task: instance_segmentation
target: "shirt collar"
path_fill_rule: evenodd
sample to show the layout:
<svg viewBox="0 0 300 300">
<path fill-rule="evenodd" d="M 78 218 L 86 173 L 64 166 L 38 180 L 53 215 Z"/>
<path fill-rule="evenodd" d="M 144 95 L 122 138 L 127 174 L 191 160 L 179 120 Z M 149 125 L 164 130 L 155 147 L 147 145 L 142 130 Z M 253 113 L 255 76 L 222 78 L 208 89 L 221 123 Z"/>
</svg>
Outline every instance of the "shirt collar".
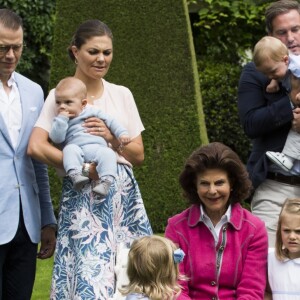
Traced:
<svg viewBox="0 0 300 300">
<path fill-rule="evenodd" d="M 286 256 L 283 260 L 283 262 L 293 261 L 291 262 L 295 263 L 293 264 L 300 265 L 300 258 L 296 258 L 294 259 L 286 258 Z"/>
<path fill-rule="evenodd" d="M 220 221 L 223 220 L 226 222 L 229 222 L 231 215 L 231 203 L 228 207 L 227 211 L 226 212 L 222 217 Z M 202 204 L 200 204 L 200 217 L 199 221 L 203 221 L 205 218 L 209 218 L 205 212 Z"/>
<path fill-rule="evenodd" d="M 10 75 L 12 76 L 8 79 L 7 83 L 8 87 L 10 87 L 16 84 L 16 81 L 14 72 Z M 0 79 L 0 83 L 3 87 L 3 83 Z"/>
<path fill-rule="evenodd" d="M 11 76 L 8 81 L 7 83 L 9 87 L 13 86 L 16 82 L 15 77 L 15 73 L 14 71 L 11 75 Z"/>
</svg>

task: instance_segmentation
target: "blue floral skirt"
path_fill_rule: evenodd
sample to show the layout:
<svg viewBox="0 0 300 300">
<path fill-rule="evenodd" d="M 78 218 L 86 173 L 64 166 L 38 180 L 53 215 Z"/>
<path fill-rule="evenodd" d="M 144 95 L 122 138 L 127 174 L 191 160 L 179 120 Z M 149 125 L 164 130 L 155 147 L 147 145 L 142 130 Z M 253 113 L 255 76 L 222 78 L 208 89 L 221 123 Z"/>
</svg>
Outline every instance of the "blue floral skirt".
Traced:
<svg viewBox="0 0 300 300">
<path fill-rule="evenodd" d="M 138 185 L 135 179 L 131 168 L 125 165 L 118 164 L 118 174 L 105 199 L 99 199 L 92 189 L 96 182 L 86 184 L 80 192 L 73 191 L 71 182 L 68 176 L 64 178 L 58 225 L 59 227 L 55 255 L 50 299 L 69 300 L 96 300 L 101 299 L 106 300 L 114 296 L 115 288 L 115 279 L 114 270 L 116 251 L 119 244 L 124 244 L 129 247 L 133 240 L 141 236 L 152 235 L 152 230 L 144 206 Z"/>
</svg>

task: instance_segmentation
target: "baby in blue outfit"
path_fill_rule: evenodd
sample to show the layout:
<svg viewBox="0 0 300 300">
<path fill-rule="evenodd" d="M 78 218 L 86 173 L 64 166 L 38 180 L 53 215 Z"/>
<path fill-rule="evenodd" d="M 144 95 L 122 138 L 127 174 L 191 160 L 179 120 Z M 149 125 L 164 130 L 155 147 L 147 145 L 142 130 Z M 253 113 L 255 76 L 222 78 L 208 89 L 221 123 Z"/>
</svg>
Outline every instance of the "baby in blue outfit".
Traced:
<svg viewBox="0 0 300 300">
<path fill-rule="evenodd" d="M 55 90 L 55 97 L 58 116 L 54 118 L 51 130 L 49 136 L 53 143 L 60 144 L 63 148 L 63 160 L 64 168 L 73 183 L 73 188 L 78 191 L 89 181 L 88 177 L 82 175 L 82 167 L 84 162 L 95 162 L 98 175 L 101 182 L 92 189 L 103 198 L 108 194 L 111 185 L 117 173 L 117 158 L 116 154 L 108 145 L 107 141 L 101 136 L 93 135 L 85 131 L 85 129 L 82 125 L 87 118 L 94 117 L 103 120 L 113 135 L 118 138 L 122 146 L 128 144 L 130 140 L 127 130 L 114 119 L 94 106 L 87 103 L 87 90 L 85 84 L 79 79 L 72 77 L 67 77 L 59 82 Z"/>
</svg>

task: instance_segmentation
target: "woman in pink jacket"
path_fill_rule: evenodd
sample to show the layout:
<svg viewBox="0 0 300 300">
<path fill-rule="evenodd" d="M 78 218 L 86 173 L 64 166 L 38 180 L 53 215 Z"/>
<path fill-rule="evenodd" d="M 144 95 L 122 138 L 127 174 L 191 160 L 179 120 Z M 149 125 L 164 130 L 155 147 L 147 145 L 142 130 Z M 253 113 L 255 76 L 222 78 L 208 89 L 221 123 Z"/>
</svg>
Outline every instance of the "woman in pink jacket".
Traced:
<svg viewBox="0 0 300 300">
<path fill-rule="evenodd" d="M 180 247 L 186 254 L 184 260 L 180 265 L 180 272 L 189 278 L 181 283 L 183 290 L 178 300 L 195 299 L 228 300 L 232 299 L 257 300 L 263 299 L 266 282 L 268 245 L 267 234 L 264 223 L 239 204 L 248 197 L 251 191 L 251 186 L 246 169 L 236 153 L 226 146 L 220 143 L 212 143 L 195 150 L 188 159 L 180 176 L 179 180 L 184 192 L 185 197 L 191 205 L 188 209 L 169 219 L 165 235 Z"/>
</svg>

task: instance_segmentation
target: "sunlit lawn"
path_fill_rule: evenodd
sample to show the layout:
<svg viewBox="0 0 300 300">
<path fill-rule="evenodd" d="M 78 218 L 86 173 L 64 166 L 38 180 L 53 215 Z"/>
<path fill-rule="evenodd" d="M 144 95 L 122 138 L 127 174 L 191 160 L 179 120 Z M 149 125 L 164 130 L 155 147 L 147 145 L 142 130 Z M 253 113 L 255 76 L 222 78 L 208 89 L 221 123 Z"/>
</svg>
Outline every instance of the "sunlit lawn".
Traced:
<svg viewBox="0 0 300 300">
<path fill-rule="evenodd" d="M 31 300 L 48 300 L 50 295 L 50 290 L 51 280 L 53 261 L 53 256 L 52 258 L 44 260 L 39 260 L 38 258 L 37 265 L 37 270 L 36 274 L 35 283 Z"/>
</svg>

